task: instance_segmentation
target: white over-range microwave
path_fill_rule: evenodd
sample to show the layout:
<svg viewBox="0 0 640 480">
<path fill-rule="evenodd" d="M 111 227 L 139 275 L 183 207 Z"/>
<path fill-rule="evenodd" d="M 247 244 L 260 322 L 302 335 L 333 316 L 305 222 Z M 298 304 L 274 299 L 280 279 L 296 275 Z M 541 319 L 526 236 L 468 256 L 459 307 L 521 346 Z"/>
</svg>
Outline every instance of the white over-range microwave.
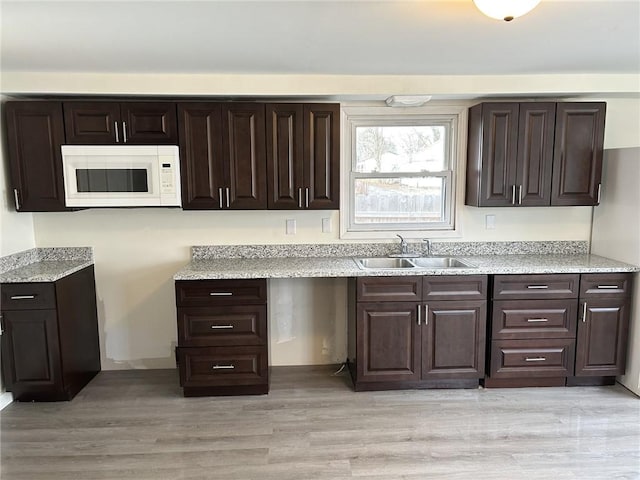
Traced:
<svg viewBox="0 0 640 480">
<path fill-rule="evenodd" d="M 119 145 L 107 146 L 81 145 L 63 145 L 61 149 L 62 153 L 66 207 L 120 207 L 181 206 L 180 171 L 178 146 Z"/>
</svg>

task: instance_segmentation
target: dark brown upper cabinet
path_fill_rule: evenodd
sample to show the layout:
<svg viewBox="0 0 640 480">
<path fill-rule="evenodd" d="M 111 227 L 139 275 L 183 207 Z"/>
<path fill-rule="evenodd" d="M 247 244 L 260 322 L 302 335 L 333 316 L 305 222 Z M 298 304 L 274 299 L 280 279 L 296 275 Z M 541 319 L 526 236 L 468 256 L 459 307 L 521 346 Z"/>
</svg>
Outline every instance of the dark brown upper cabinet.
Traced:
<svg viewBox="0 0 640 480">
<path fill-rule="evenodd" d="M 176 104 L 172 102 L 118 102 L 96 101 L 64 101 L 64 108 L 66 144 L 108 145 L 113 144 L 137 144 L 148 145 L 177 144 L 178 139 L 177 130 Z"/>
<path fill-rule="evenodd" d="M 600 196 L 606 103 L 558 103 L 555 130 L 554 167 L 553 176 L 551 205 L 599 205 Z"/>
<path fill-rule="evenodd" d="M 267 104 L 266 111 L 268 191 L 268 208 L 273 209 L 339 209 L 339 104 Z"/>
<path fill-rule="evenodd" d="M 265 127 L 265 104 L 249 103 L 216 103 L 194 102 L 178 104 L 181 172 L 182 180 L 183 209 L 267 209 Z"/>
<path fill-rule="evenodd" d="M 12 101 L 5 104 L 7 131 L 7 144 L 15 206 L 17 211 L 31 212 L 38 211 L 61 211 L 68 210 L 65 205 L 61 150 L 60 148 L 64 141 L 63 107 L 61 102 L 41 101 Z"/>
<path fill-rule="evenodd" d="M 516 206 L 597 205 L 601 177 L 605 103 L 480 103 L 469 110 L 469 122 L 466 205 L 485 207 Z"/>
</svg>

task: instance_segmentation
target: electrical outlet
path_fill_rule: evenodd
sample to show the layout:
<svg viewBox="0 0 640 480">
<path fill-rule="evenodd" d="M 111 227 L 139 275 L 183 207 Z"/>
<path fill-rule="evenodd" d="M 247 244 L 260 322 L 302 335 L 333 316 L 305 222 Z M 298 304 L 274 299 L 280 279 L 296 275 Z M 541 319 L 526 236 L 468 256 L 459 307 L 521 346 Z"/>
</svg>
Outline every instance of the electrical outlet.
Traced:
<svg viewBox="0 0 640 480">
<path fill-rule="evenodd" d="M 330 218 L 322 218 L 322 232 L 325 233 L 330 233 L 331 231 L 331 223 Z"/>
<path fill-rule="evenodd" d="M 286 235 L 295 235 L 296 233 L 296 220 L 294 219 L 287 219 L 286 222 Z"/>
<path fill-rule="evenodd" d="M 497 228 L 495 223 L 496 219 L 495 215 L 491 214 L 489 214 L 485 216 L 485 225 L 486 229 L 493 229 Z"/>
</svg>

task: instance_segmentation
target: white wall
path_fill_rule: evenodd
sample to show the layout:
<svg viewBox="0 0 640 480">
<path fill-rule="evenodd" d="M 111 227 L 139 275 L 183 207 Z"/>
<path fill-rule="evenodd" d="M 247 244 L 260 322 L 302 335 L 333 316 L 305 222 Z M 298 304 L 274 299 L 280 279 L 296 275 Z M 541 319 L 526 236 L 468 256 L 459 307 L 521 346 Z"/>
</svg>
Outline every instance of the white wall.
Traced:
<svg viewBox="0 0 640 480">
<path fill-rule="evenodd" d="M 37 246 L 93 246 L 95 255 L 103 369 L 174 367 L 173 349 L 176 339 L 175 312 L 172 274 L 189 261 L 189 246 L 204 244 L 225 244 L 338 242 L 338 212 L 186 212 L 168 209 L 94 209 L 89 211 L 33 214 Z M 332 363 L 345 359 L 346 304 L 343 279 L 285 279 L 270 281 L 270 352 L 272 365 Z M 589 240 L 592 209 L 587 207 L 510 209 L 482 209 L 462 207 L 463 230 L 461 240 Z M 198 76 L 166 79 L 159 75 L 148 84 L 139 79 L 143 76 L 76 76 L 56 77 L 49 74 L 22 74 L 3 79 L 3 86 L 14 92 L 22 83 L 25 91 L 39 92 L 56 91 L 120 93 L 145 93 L 144 85 L 150 85 L 148 93 L 158 93 L 164 84 L 167 93 L 220 94 L 219 85 L 205 82 Z M 412 93 L 431 90 L 431 85 L 412 78 L 397 77 L 346 79 L 342 84 L 336 76 L 323 83 L 321 78 L 294 77 L 261 83 L 262 76 L 234 83 L 237 94 L 311 96 L 318 94 L 337 94 L 343 84 L 345 94 Z M 450 81 L 451 93 L 479 96 L 502 90 L 513 95 L 525 84 L 531 94 L 565 91 L 582 91 L 592 85 L 599 91 L 628 91 L 629 79 L 600 76 L 591 82 L 571 82 L 566 76 L 556 82 L 550 77 L 472 77 Z M 628 142 L 633 133 L 624 126 L 631 124 L 625 102 L 612 102 L 607 115 L 607 146 Z M 284 235 L 287 218 L 297 219 L 297 235 Z M 496 214 L 496 230 L 484 230 L 485 214 Z M 321 233 L 321 218 L 331 217 L 332 233 Z M 437 81 L 432 86 L 443 89 L 446 82 Z M 614 134 L 609 132 L 611 124 L 622 130 Z M 580 85 L 580 90 L 566 90 L 571 85 Z M 222 88 L 231 88 L 229 82 L 222 82 Z M 307 301 L 313 302 L 314 308 L 310 310 Z M 638 105 L 638 98 L 629 101 Z"/>
</svg>

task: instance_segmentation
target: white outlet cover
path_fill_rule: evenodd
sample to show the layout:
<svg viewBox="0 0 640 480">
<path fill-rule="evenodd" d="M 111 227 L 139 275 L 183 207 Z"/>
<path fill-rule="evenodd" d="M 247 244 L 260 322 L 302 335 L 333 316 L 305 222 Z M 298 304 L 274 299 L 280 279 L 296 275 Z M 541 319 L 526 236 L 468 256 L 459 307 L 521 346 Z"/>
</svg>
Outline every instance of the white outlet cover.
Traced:
<svg viewBox="0 0 640 480">
<path fill-rule="evenodd" d="M 296 233 L 296 220 L 294 219 L 287 219 L 286 222 L 286 235 L 295 235 Z"/>
</svg>

